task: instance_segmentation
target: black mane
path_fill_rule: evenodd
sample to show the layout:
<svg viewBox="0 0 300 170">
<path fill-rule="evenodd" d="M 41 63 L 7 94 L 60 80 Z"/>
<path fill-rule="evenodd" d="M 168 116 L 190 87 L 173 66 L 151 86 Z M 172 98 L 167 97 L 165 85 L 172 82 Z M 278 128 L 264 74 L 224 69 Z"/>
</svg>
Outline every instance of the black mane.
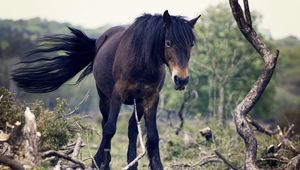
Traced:
<svg viewBox="0 0 300 170">
<path fill-rule="evenodd" d="M 157 63 L 162 62 L 162 58 L 164 54 L 164 44 L 166 31 L 166 27 L 162 15 L 155 15 L 145 14 L 142 16 L 137 18 L 134 23 L 130 26 L 128 30 L 132 35 L 131 43 L 134 56 L 135 56 L 135 64 L 146 67 Z M 175 45 L 183 49 L 189 47 L 194 43 L 195 37 L 192 31 L 192 27 L 187 20 L 180 16 L 171 16 L 171 23 L 169 26 L 168 30 L 170 38 Z"/>
</svg>

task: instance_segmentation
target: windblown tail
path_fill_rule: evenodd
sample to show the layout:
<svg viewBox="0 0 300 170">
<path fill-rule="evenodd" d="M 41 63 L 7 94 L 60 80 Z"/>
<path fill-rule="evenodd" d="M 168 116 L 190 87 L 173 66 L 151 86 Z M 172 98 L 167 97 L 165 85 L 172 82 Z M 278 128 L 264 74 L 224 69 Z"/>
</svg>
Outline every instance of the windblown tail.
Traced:
<svg viewBox="0 0 300 170">
<path fill-rule="evenodd" d="M 79 77 L 76 83 L 77 85 L 84 77 L 92 72 L 92 64 L 94 58 L 96 54 L 96 48 L 95 44 L 96 40 L 88 38 L 84 33 L 79 30 L 72 28 L 68 27 L 72 34 L 73 35 L 61 35 L 47 36 L 42 38 L 38 40 L 39 44 L 36 49 L 32 50 L 24 59 L 24 60 L 17 64 L 21 67 L 19 67 L 12 72 L 12 78 L 16 83 L 20 87 L 24 89 L 25 91 L 33 93 L 44 93 L 56 90 L 64 83 L 76 75 L 80 71 L 85 68 Z M 53 52 L 54 56 L 50 56 L 45 53 L 50 53 Z M 45 54 L 41 56 L 40 55 L 37 59 L 36 54 Z"/>
</svg>

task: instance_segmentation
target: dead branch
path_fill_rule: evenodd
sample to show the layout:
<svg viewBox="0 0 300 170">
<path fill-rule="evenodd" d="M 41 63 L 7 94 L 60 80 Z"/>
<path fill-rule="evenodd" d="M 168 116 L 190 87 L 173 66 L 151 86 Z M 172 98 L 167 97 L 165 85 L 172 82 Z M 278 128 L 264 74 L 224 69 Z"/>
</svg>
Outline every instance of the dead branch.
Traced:
<svg viewBox="0 0 300 170">
<path fill-rule="evenodd" d="M 279 54 L 279 49 L 273 54 L 264 42 L 260 39 L 255 31 L 252 26 L 251 18 L 251 14 L 249 8 L 248 1 L 244 0 L 244 5 L 246 18 L 244 17 L 244 13 L 238 1 L 239 0 L 229 0 L 230 5 L 233 15 L 238 26 L 240 30 L 244 36 L 255 49 L 262 57 L 264 62 L 264 66 L 262 72 L 253 86 L 246 96 L 237 106 L 234 112 L 234 119 L 237 131 L 239 135 L 243 138 L 246 148 L 246 155 L 244 169 L 258 169 L 256 163 L 257 141 L 250 126 L 247 121 L 246 117 L 249 112 L 254 106 L 260 97 L 263 93 L 269 82 L 271 78 L 275 68 L 277 59 Z"/>
<path fill-rule="evenodd" d="M 300 154 L 298 154 L 298 155 L 291 159 L 290 161 L 285 168 L 285 170 L 295 170 L 300 169 Z"/>
<path fill-rule="evenodd" d="M 236 170 L 238 169 L 232 165 L 233 164 L 229 162 L 221 153 L 216 150 L 214 151 L 217 156 L 231 169 Z"/>
<path fill-rule="evenodd" d="M 69 116 L 73 114 L 77 111 L 78 111 L 79 107 L 80 109 L 80 105 L 81 105 L 87 100 L 89 96 L 90 91 L 89 89 L 83 98 L 77 106 L 70 112 L 65 115 L 68 116 Z"/>
<path fill-rule="evenodd" d="M 51 150 L 44 152 L 40 154 L 43 159 L 47 158 L 48 157 L 56 156 L 56 157 L 60 158 L 73 162 L 73 163 L 78 165 L 83 169 L 85 169 L 86 166 L 85 166 L 84 162 L 81 161 L 73 158 L 67 155 L 65 155 L 54 150 Z"/>
<path fill-rule="evenodd" d="M 122 169 L 122 170 L 126 170 L 133 166 L 136 162 L 137 163 L 146 153 L 145 145 L 144 145 L 142 133 L 141 124 L 138 118 L 137 110 L 136 105 L 136 101 L 134 98 L 134 106 L 135 116 L 137 124 L 138 132 L 139 141 L 142 149 L 142 153 L 141 153 L 132 161 L 126 166 L 123 168 Z"/>
<path fill-rule="evenodd" d="M 72 153 L 72 157 L 70 158 L 74 159 L 78 159 L 77 158 L 80 152 L 82 141 L 81 137 L 78 137 Z M 75 164 L 73 163 L 70 164 L 71 166 Z"/>
<path fill-rule="evenodd" d="M 87 142 L 87 146 L 90 158 L 92 159 L 93 164 L 94 164 L 96 169 L 99 170 L 100 170 L 92 154 L 90 149 L 89 138 L 89 129 L 87 132 L 87 137 L 86 138 Z"/>
<path fill-rule="evenodd" d="M 262 133 L 264 133 L 270 136 L 274 135 L 275 134 L 279 132 L 277 131 L 272 131 L 267 129 L 261 125 L 255 120 L 253 119 L 249 116 L 246 117 L 246 118 L 248 122 L 256 128 L 256 130 Z"/>
<path fill-rule="evenodd" d="M 266 158 L 261 158 L 256 162 L 269 161 L 274 161 L 282 163 L 288 163 L 288 160 L 283 159 L 274 157 L 264 157 Z"/>
<path fill-rule="evenodd" d="M 219 160 L 215 154 L 214 154 L 204 157 L 198 162 L 192 165 L 191 167 L 202 166 L 209 163 L 213 163 L 222 162 L 220 159 Z"/>
<path fill-rule="evenodd" d="M 21 164 L 16 160 L 10 158 L 6 156 L 0 156 L 0 164 L 6 165 L 7 166 L 14 170 L 25 170 L 25 168 L 21 165 L 23 164 Z"/>
<path fill-rule="evenodd" d="M 3 96 L 2 94 L 0 97 L 0 102 L 2 100 Z"/>
<path fill-rule="evenodd" d="M 300 151 L 296 148 L 291 140 L 292 137 L 294 133 L 293 128 L 294 130 L 294 124 L 292 124 L 285 133 L 283 132 L 279 126 L 277 126 L 277 128 L 279 132 L 278 138 L 279 142 L 276 149 L 279 150 L 281 148 L 286 148 L 293 152 L 293 153 L 297 155 L 300 154 Z"/>
</svg>

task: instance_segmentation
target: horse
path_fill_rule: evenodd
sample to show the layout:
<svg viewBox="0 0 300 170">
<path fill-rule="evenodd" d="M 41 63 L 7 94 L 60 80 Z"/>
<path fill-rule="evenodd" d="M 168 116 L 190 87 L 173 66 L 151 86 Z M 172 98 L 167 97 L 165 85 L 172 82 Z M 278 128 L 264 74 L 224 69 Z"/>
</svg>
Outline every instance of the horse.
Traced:
<svg viewBox="0 0 300 170">
<path fill-rule="evenodd" d="M 195 37 L 193 29 L 200 15 L 190 20 L 188 20 L 181 16 L 171 16 L 167 10 L 162 14 L 144 14 L 136 19 L 131 25 L 124 25 L 111 27 L 96 39 L 87 37 L 84 33 L 77 29 L 68 27 L 72 35 L 61 34 L 49 36 L 45 36 L 39 39 L 40 44 L 34 49 L 30 51 L 25 60 L 21 61 L 19 67 L 14 69 L 12 73 L 12 79 L 16 82 L 17 86 L 28 92 L 35 93 L 43 93 L 50 92 L 55 90 L 82 70 L 82 71 L 76 83 L 80 83 L 88 74 L 93 73 L 95 79 L 97 91 L 100 99 L 99 106 L 102 116 L 102 139 L 97 152 L 94 157 L 93 167 L 104 167 L 104 169 L 110 169 L 109 165 L 111 160 L 110 150 L 111 148 L 111 140 L 115 133 L 117 120 L 120 110 L 121 104 L 133 105 L 136 100 L 136 110 L 139 121 L 144 115 L 147 137 L 147 142 L 146 147 L 149 160 L 149 167 L 154 170 L 162 170 L 163 166 L 160 158 L 159 147 L 159 137 L 157 128 L 156 115 L 159 99 L 159 95 L 164 83 L 167 67 L 170 71 L 175 90 L 184 90 L 189 81 L 188 64 L 190 57 L 191 50 L 195 43 Z M 135 113 L 135 108 L 129 121 L 128 130 L 128 135 L 129 141 L 127 155 L 127 159 L 128 163 L 135 159 L 136 155 L 136 147 L 138 131 L 134 113 Z M 137 169 L 137 163 L 129 169 Z M 54 51 L 54 57 L 47 53 L 53 54 Z M 31 57 L 40 55 L 39 57 Z"/>
</svg>

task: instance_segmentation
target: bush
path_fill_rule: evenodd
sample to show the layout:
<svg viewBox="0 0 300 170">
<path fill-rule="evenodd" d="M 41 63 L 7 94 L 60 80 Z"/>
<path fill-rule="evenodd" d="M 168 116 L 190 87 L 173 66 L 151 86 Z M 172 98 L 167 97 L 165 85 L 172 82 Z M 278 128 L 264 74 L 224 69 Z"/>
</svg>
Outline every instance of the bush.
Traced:
<svg viewBox="0 0 300 170">
<path fill-rule="evenodd" d="M 66 101 L 58 98 L 55 109 L 51 111 L 47 109 L 42 101 L 37 101 L 32 104 L 25 104 L 27 103 L 19 104 L 14 104 L 14 98 L 13 94 L 4 88 L 0 88 L 0 96 L 3 95 L 3 96 L 0 102 L 0 129 L 8 133 L 7 130 L 6 123 L 13 124 L 19 120 L 23 126 L 24 122 L 24 114 L 25 106 L 29 106 L 36 117 L 37 129 L 41 134 L 39 142 L 39 150 L 47 150 L 52 149 L 56 150 L 67 144 L 75 135 L 78 130 L 78 127 L 75 127 L 74 122 L 76 121 L 80 122 L 81 119 L 74 117 L 66 118 L 65 115 L 70 109 L 68 109 Z"/>
<path fill-rule="evenodd" d="M 22 123 L 23 125 L 24 121 L 22 110 L 24 110 L 24 106 L 23 108 L 22 105 L 14 105 L 14 95 L 6 89 L 0 87 L 0 96 L 2 96 L 2 98 L 0 102 L 0 130 L 4 131 L 8 131 L 7 130 L 6 124 L 8 123 L 12 125 L 13 125 L 18 121 Z"/>
</svg>

